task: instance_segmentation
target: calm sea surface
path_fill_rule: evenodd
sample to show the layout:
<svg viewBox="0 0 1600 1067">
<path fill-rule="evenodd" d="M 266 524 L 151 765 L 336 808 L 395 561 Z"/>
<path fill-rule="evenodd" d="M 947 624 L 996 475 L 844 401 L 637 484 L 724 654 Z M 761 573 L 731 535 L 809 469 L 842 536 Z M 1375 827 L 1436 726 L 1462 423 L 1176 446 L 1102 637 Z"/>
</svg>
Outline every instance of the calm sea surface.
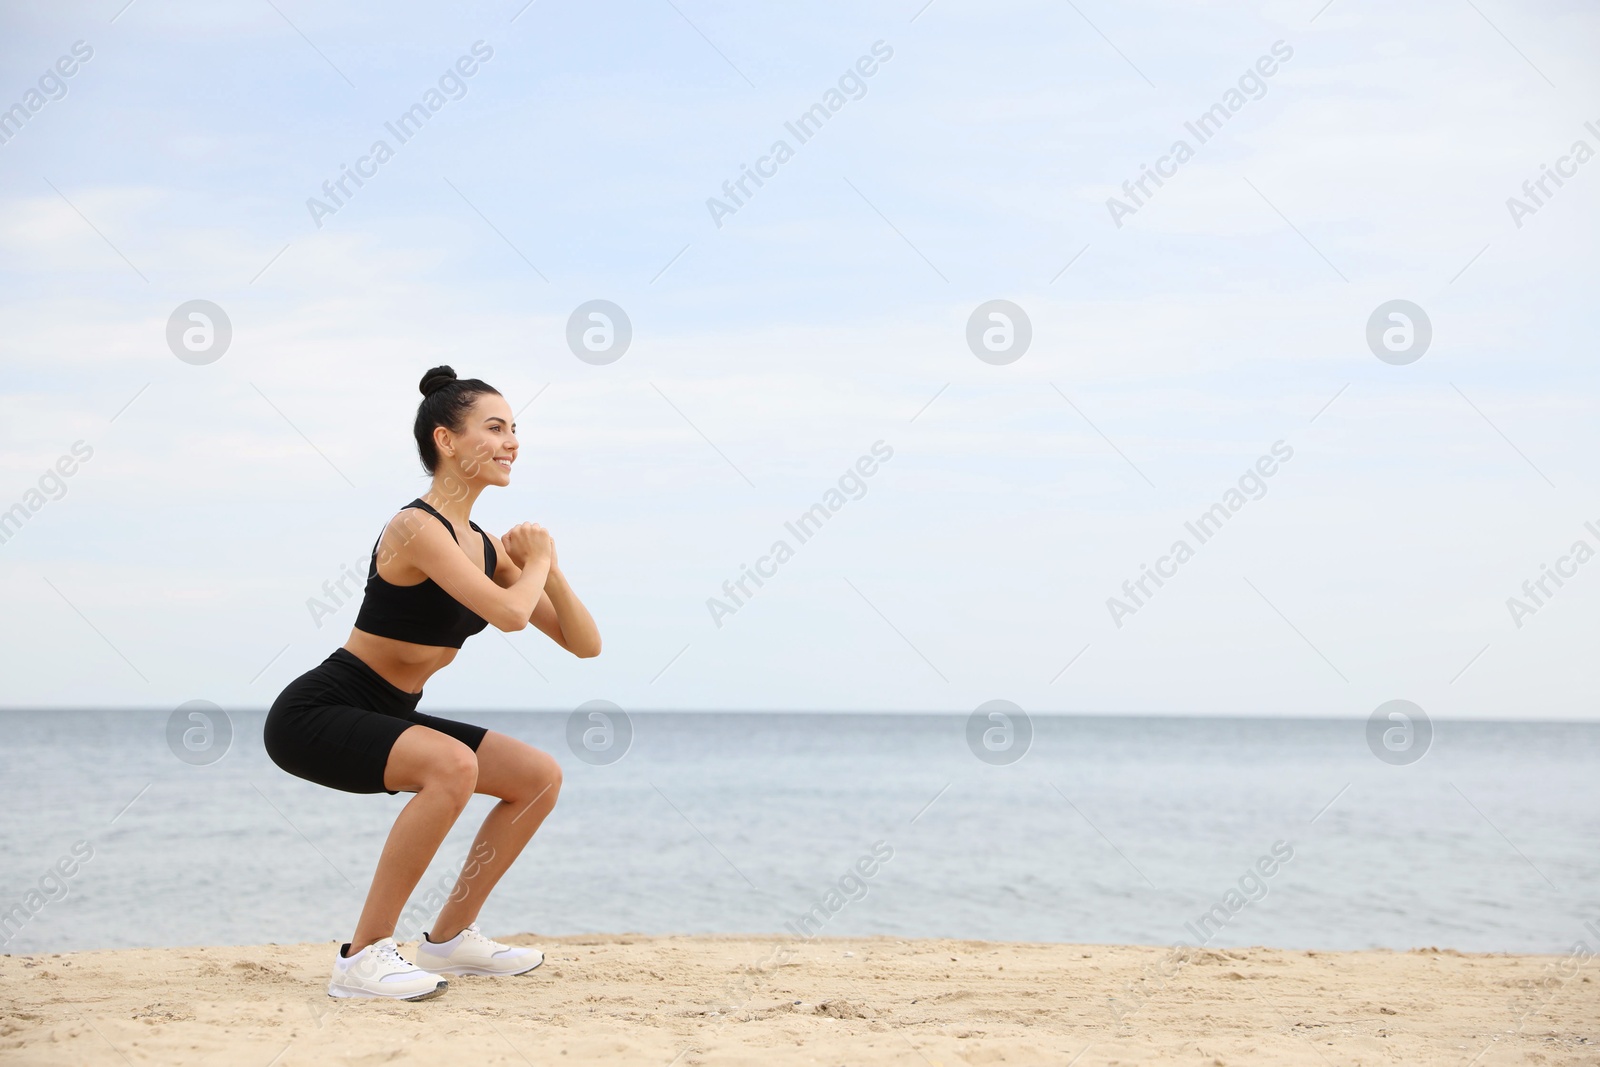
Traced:
<svg viewBox="0 0 1600 1067">
<path fill-rule="evenodd" d="M 779 933 L 811 909 L 819 933 L 1110 943 L 1249 945 L 1338 949 L 1435 946 L 1477 951 L 1566 952 L 1600 916 L 1600 724 L 1442 723 L 1419 762 L 1393 766 L 1373 756 L 1362 722 L 1034 717 L 1031 747 L 1016 763 L 992 766 L 973 755 L 964 715 L 634 714 L 632 744 L 616 762 L 592 765 L 573 754 L 566 715 L 432 711 L 508 732 L 558 756 L 567 778 L 557 809 L 483 914 L 488 932 Z M 287 776 L 261 749 L 262 714 L 232 714 L 232 744 L 217 762 L 193 766 L 173 754 L 166 712 L 0 711 L 0 925 L 0 951 L 16 953 L 107 947 L 314 941 L 348 937 L 386 832 L 407 796 L 339 794 Z M 448 884 L 491 800 L 476 797 L 419 889 Z M 867 863 L 871 877 L 848 877 L 874 848 L 891 858 Z"/>
</svg>

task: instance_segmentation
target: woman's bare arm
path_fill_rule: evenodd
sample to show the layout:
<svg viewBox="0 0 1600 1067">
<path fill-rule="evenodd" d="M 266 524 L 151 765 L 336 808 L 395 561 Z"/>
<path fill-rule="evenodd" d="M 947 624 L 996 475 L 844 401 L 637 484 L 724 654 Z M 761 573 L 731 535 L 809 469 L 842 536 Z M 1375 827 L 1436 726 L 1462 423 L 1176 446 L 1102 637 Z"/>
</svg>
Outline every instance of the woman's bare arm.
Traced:
<svg viewBox="0 0 1600 1067">
<path fill-rule="evenodd" d="M 573 590 L 556 562 L 556 554 L 552 541 L 550 562 L 540 597 L 527 620 L 557 644 L 580 658 L 596 657 L 601 651 L 600 635 L 592 616 Z M 500 540 L 490 535 L 502 557 L 495 575 L 495 582 L 509 587 L 520 579 L 525 572 L 502 546 Z"/>
<path fill-rule="evenodd" d="M 391 522 L 380 544 L 380 559 L 392 572 L 384 579 L 401 585 L 416 584 L 425 578 L 431 579 L 458 601 L 499 629 L 508 632 L 524 629 L 543 594 L 543 567 L 537 565 L 540 558 L 549 561 L 549 534 L 536 526 L 519 534 L 519 547 L 526 552 L 531 565 L 506 587 L 491 579 L 465 555 L 451 535 L 437 522 L 422 524 Z M 407 571 L 417 576 L 417 582 L 406 582 Z"/>
</svg>

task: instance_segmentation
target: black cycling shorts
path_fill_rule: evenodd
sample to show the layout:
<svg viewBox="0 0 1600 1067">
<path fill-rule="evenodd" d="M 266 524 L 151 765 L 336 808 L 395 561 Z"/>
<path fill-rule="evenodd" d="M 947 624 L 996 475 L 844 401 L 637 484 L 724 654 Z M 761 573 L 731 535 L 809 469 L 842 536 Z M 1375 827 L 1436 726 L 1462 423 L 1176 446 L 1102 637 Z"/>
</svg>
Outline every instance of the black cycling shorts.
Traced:
<svg viewBox="0 0 1600 1067">
<path fill-rule="evenodd" d="M 355 793 L 398 792 L 385 788 L 384 777 L 389 753 L 402 732 L 414 725 L 426 726 L 455 738 L 476 751 L 488 729 L 416 712 L 421 693 L 409 693 L 393 685 L 354 654 L 340 647 L 319 665 L 292 681 L 275 700 L 265 722 L 263 736 L 265 750 L 276 765 L 293 775 L 332 788 Z"/>
</svg>

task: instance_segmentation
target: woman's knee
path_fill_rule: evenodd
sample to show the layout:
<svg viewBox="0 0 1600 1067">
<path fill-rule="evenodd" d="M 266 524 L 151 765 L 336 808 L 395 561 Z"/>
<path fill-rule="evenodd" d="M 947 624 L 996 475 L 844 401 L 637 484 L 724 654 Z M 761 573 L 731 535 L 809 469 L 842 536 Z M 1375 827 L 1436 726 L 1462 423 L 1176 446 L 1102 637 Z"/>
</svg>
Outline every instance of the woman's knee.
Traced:
<svg viewBox="0 0 1600 1067">
<path fill-rule="evenodd" d="M 545 752 L 529 747 L 518 762 L 513 790 L 516 796 L 507 798 L 523 805 L 525 810 L 536 808 L 547 813 L 556 803 L 562 782 L 562 772 L 555 760 Z"/>
<path fill-rule="evenodd" d="M 537 752 L 540 759 L 537 773 L 543 789 L 547 787 L 552 804 L 559 792 L 563 782 L 563 773 L 560 766 L 555 759 L 545 752 Z"/>
<path fill-rule="evenodd" d="M 423 787 L 435 789 L 465 805 L 475 791 L 479 770 L 476 754 L 470 747 L 451 738 L 449 744 L 439 746 L 440 750 L 430 762 L 424 774 Z"/>
<path fill-rule="evenodd" d="M 417 725 L 406 731 L 396 743 L 391 753 L 389 769 L 385 776 L 388 789 L 426 791 L 450 797 L 463 807 L 475 790 L 479 771 L 476 753 L 470 747 L 456 739 Z"/>
<path fill-rule="evenodd" d="M 522 769 L 523 787 L 529 797 L 547 807 L 555 805 L 563 780 L 561 768 L 554 758 L 547 753 L 530 746 Z"/>
<path fill-rule="evenodd" d="M 520 740 L 490 731 L 479 748 L 482 771 L 478 780 L 478 791 L 530 808 L 537 806 L 546 810 L 554 804 L 562 783 L 562 770 L 552 756 Z"/>
</svg>

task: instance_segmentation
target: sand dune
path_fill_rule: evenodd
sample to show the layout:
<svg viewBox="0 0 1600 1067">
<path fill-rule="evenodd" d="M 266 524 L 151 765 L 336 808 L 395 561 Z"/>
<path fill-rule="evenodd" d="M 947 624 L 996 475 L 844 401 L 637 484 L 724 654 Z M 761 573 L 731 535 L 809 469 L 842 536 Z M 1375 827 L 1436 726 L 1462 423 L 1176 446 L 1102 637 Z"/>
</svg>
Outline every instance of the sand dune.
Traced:
<svg viewBox="0 0 1600 1067">
<path fill-rule="evenodd" d="M 1600 966 L 1568 964 L 1556 957 L 1466 955 L 1448 951 L 1329 953 L 1260 949 L 1203 951 L 1177 962 L 1164 949 L 868 938 L 801 941 L 747 937 L 503 937 L 546 949 L 547 963 L 527 976 L 506 979 L 456 978 L 445 996 L 419 1004 L 335 1001 L 324 995 L 332 945 L 124 950 L 0 958 L 0 1063 L 141 1066 L 147 1064 L 536 1064 L 605 1061 L 668 1065 L 713 1064 L 1108 1064 L 1600 1064 Z"/>
</svg>

